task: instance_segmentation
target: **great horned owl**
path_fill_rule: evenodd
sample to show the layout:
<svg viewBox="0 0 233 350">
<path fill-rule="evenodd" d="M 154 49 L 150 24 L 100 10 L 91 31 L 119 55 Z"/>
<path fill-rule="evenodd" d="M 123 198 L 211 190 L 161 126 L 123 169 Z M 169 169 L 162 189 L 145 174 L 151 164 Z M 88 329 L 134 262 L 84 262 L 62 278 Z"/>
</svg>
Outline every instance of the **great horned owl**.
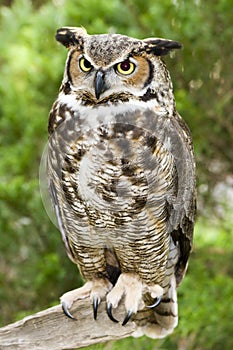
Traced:
<svg viewBox="0 0 233 350">
<path fill-rule="evenodd" d="M 132 316 L 138 326 L 137 335 L 145 334 L 153 338 L 163 337 L 172 332 L 178 321 L 178 314 L 176 289 L 184 276 L 191 247 L 195 212 L 195 168 L 192 143 L 189 129 L 176 110 L 171 79 L 161 56 L 181 47 L 178 42 L 155 38 L 141 40 L 117 34 L 88 35 L 84 28 L 64 27 L 57 31 L 56 39 L 69 49 L 65 67 L 64 76 L 57 100 L 53 105 L 49 118 L 48 172 L 50 192 L 62 237 L 69 257 L 78 267 L 86 282 L 85 286 L 62 295 L 61 301 L 65 314 L 72 318 L 70 310 L 73 300 L 90 296 L 96 320 L 99 303 L 106 298 L 107 312 L 111 320 L 117 322 L 113 314 L 119 303 L 124 302 L 126 314 L 122 324 L 126 324 Z"/>
</svg>

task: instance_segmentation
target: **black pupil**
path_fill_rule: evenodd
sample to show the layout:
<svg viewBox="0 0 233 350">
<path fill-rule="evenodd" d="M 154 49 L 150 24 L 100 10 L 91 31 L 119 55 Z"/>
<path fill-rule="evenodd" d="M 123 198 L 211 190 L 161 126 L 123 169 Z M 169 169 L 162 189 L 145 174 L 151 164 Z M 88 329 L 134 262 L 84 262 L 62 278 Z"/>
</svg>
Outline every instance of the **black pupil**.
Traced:
<svg viewBox="0 0 233 350">
<path fill-rule="evenodd" d="M 120 66 L 121 70 L 126 71 L 128 71 L 130 68 L 130 63 L 127 59 L 127 61 L 122 62 Z"/>
<path fill-rule="evenodd" d="M 90 67 L 91 69 L 91 65 L 89 61 L 85 59 L 84 60 L 84 64 L 85 68 L 89 69 Z"/>
</svg>

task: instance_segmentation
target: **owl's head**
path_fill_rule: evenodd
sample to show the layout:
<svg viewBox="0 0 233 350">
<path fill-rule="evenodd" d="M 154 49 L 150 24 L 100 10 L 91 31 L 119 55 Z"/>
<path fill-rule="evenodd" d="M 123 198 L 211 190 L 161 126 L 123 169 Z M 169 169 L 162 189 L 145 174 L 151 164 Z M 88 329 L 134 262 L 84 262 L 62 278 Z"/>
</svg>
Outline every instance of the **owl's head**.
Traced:
<svg viewBox="0 0 233 350">
<path fill-rule="evenodd" d="M 154 96 L 162 88 L 165 92 L 171 89 L 170 77 L 160 56 L 165 55 L 171 50 L 181 48 L 181 44 L 175 41 L 156 38 L 149 38 L 141 40 L 122 35 L 114 34 L 88 35 L 84 28 L 72 27 L 65 27 L 58 30 L 55 38 L 66 47 L 69 51 L 63 80 L 64 92 L 68 93 L 72 90 L 78 94 L 79 98 L 83 96 L 92 104 L 98 104 L 109 101 L 126 101 L 133 96 L 143 100 L 148 100 L 150 94 Z"/>
</svg>

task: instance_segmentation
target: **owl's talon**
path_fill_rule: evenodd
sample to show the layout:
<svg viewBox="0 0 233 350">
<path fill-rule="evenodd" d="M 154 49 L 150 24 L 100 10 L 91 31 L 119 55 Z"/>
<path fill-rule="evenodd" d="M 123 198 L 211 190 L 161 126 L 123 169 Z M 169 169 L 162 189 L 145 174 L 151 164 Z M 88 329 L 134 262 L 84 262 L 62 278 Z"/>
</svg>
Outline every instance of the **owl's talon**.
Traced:
<svg viewBox="0 0 233 350">
<path fill-rule="evenodd" d="M 94 297 L 93 302 L 93 313 L 95 321 L 97 319 L 97 315 L 98 307 L 100 303 L 100 299 L 98 297 Z"/>
<path fill-rule="evenodd" d="M 132 311 L 128 311 L 126 316 L 122 324 L 122 326 L 125 326 L 127 324 L 131 317 L 133 313 Z"/>
<path fill-rule="evenodd" d="M 107 303 L 107 313 L 110 320 L 116 323 L 120 322 L 114 318 L 112 314 L 112 304 L 111 303 Z"/>
<path fill-rule="evenodd" d="M 160 303 L 162 299 L 162 296 L 159 297 L 158 296 L 155 300 L 155 303 L 151 305 L 145 306 L 148 308 L 152 309 L 158 306 Z"/>
<path fill-rule="evenodd" d="M 62 309 L 64 313 L 67 317 L 71 319 L 76 320 L 76 318 L 69 312 L 67 303 L 64 301 L 61 302 Z"/>
</svg>

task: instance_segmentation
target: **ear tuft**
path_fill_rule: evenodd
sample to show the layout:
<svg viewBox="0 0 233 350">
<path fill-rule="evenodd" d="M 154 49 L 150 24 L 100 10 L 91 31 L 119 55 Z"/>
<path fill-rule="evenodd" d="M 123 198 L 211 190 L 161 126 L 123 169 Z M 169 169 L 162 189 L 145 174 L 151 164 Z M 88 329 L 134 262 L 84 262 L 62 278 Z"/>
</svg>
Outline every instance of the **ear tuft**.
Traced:
<svg viewBox="0 0 233 350">
<path fill-rule="evenodd" d="M 163 39 L 157 38 L 148 38 L 144 40 L 143 40 L 146 44 L 146 51 L 154 54 L 157 56 L 161 56 L 166 55 L 170 51 L 174 49 L 180 49 L 182 46 L 182 44 L 176 41 Z"/>
<path fill-rule="evenodd" d="M 73 46 L 80 45 L 83 37 L 88 35 L 84 27 L 63 27 L 59 29 L 58 29 L 55 37 L 57 41 L 61 43 L 63 45 L 68 48 L 71 46 Z"/>
</svg>

